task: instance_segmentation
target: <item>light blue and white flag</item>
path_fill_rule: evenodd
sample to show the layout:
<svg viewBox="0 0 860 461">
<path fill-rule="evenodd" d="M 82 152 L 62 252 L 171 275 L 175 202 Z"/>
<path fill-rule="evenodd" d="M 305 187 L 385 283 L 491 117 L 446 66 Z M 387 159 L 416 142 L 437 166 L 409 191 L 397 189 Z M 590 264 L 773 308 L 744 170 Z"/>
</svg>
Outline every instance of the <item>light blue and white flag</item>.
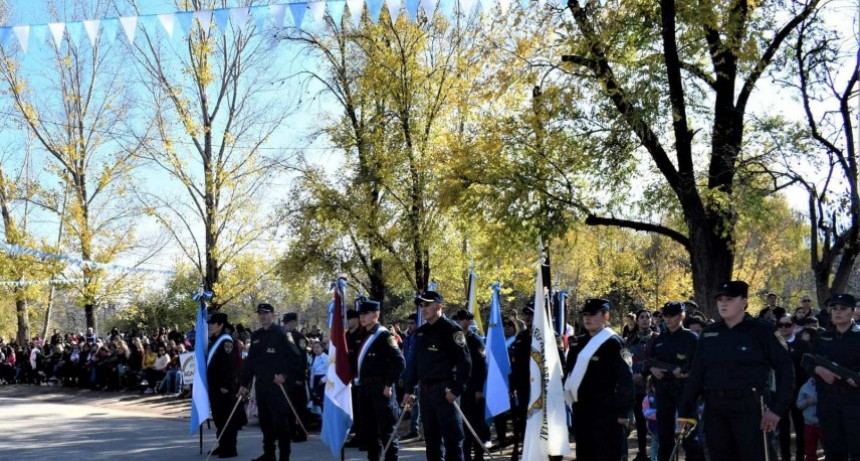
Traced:
<svg viewBox="0 0 860 461">
<path fill-rule="evenodd" d="M 488 420 L 510 409 L 509 386 L 509 376 L 511 369 L 502 322 L 499 295 L 501 287 L 499 282 L 492 284 L 492 295 L 487 329 L 486 356 L 488 364 L 488 372 L 484 390 L 484 395 L 486 399 L 486 419 Z"/>
<path fill-rule="evenodd" d="M 329 448 L 334 457 L 338 457 L 352 425 L 353 421 L 353 413 L 351 393 L 352 371 L 350 367 L 348 356 L 349 352 L 345 337 L 346 309 L 345 294 L 346 280 L 339 277 L 333 285 L 334 291 L 329 350 L 329 365 L 327 371 L 322 420 L 321 439 Z"/>
<path fill-rule="evenodd" d="M 194 350 L 195 356 L 195 369 L 192 388 L 192 399 L 190 423 L 190 433 L 193 434 L 199 429 L 200 425 L 210 417 L 210 404 L 208 396 L 208 386 L 206 373 L 207 369 L 208 327 L 207 311 L 205 301 L 212 298 L 213 292 L 201 290 L 192 297 L 199 303 Z"/>
</svg>

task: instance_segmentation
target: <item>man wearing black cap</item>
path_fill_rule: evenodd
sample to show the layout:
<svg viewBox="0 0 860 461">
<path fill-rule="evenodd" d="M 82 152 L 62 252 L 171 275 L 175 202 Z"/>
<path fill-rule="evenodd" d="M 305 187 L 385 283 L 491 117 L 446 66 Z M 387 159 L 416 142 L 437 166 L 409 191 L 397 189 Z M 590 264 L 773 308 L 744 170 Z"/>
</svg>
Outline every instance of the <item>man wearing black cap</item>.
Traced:
<svg viewBox="0 0 860 461">
<path fill-rule="evenodd" d="M 513 405 L 511 409 L 512 424 L 516 443 L 524 436 L 525 430 L 527 406 L 530 400 L 530 367 L 531 359 L 532 327 L 534 315 L 534 301 L 532 300 L 521 311 L 524 321 L 525 328 L 518 332 L 510 348 L 511 373 L 509 379 Z"/>
<path fill-rule="evenodd" d="M 308 423 L 308 414 L 307 407 L 309 394 L 307 384 L 309 379 L 308 372 L 308 340 L 302 333 L 298 331 L 298 315 L 293 312 L 283 314 L 282 321 L 282 326 L 288 337 L 287 339 L 297 346 L 301 355 L 302 363 L 301 378 L 296 377 L 296 383 L 291 389 L 289 396 L 295 406 L 303 426 L 307 429 Z M 295 420 L 295 416 L 290 415 L 294 419 L 291 433 L 292 442 L 301 443 L 307 440 L 306 434 L 301 430 L 301 426 Z"/>
<path fill-rule="evenodd" d="M 826 460 L 860 460 L 860 386 L 860 382 L 856 382 L 852 379 L 842 379 L 826 368 L 811 363 L 805 370 L 815 377 L 818 396 L 817 409 Z M 860 372 L 860 327 L 853 320 L 856 303 L 855 297 L 849 294 L 835 294 L 826 302 L 831 316 L 831 328 L 820 334 L 814 346 L 814 353 L 851 370 L 856 373 Z"/>
<path fill-rule="evenodd" d="M 474 315 L 465 309 L 459 309 L 452 317 L 466 333 L 466 341 L 472 365 L 471 373 L 464 392 L 461 398 L 461 408 L 468 421 L 482 440 L 478 443 L 464 426 L 465 437 L 464 442 L 464 461 L 483 461 L 484 448 L 482 444 L 488 440 L 490 435 L 488 426 L 486 422 L 486 403 L 483 392 L 487 374 L 487 367 L 484 342 L 470 328 Z"/>
<path fill-rule="evenodd" d="M 405 368 L 405 362 L 394 336 L 384 327 L 378 323 L 380 302 L 370 299 L 364 299 L 359 305 L 360 322 L 367 335 L 359 351 L 357 361 L 357 381 L 359 392 L 359 403 L 363 417 L 367 422 L 365 435 L 368 448 L 368 460 L 377 461 L 382 457 L 387 461 L 394 461 L 398 459 L 399 445 L 396 433 L 396 424 L 400 410 L 397 403 L 394 388 L 395 383 Z M 387 452 L 381 453 L 393 433 L 393 440 Z"/>
<path fill-rule="evenodd" d="M 665 304 L 662 310 L 662 315 L 667 329 L 652 340 L 646 351 L 646 368 L 654 378 L 658 434 L 658 461 L 669 461 L 675 444 L 675 419 L 678 408 L 678 399 L 686 383 L 698 339 L 694 333 L 682 326 L 686 315 L 686 303 L 673 301 Z M 704 460 L 704 455 L 694 436 L 684 439 L 683 445 L 687 461 Z"/>
<path fill-rule="evenodd" d="M 262 303 L 257 306 L 258 320 L 262 327 L 252 333 L 248 355 L 245 361 L 238 394 L 242 396 L 247 394 L 253 378 L 256 378 L 255 385 L 259 419 L 262 432 L 264 453 L 253 461 L 275 461 L 275 445 L 277 441 L 279 453 L 279 461 L 290 461 L 290 435 L 293 418 L 292 411 L 284 395 L 284 390 L 290 391 L 300 381 L 304 379 L 302 372 L 307 363 L 302 363 L 301 355 L 296 344 L 292 342 L 282 328 L 275 324 L 274 308 L 270 304 Z"/>
<path fill-rule="evenodd" d="M 777 339 L 771 322 L 754 318 L 745 311 L 748 305 L 748 285 L 740 280 L 721 283 L 716 295 L 717 307 L 721 320 L 705 328 L 697 345 L 690 373 L 679 404 L 679 427 L 683 430 L 696 421 L 698 396 L 704 395 L 704 426 L 708 450 L 713 460 L 756 461 L 765 459 L 766 444 L 769 453 L 772 442 L 765 443 L 763 439 L 776 429 L 779 419 L 792 403 L 794 373 L 790 355 Z M 772 369 L 775 373 L 776 391 L 771 395 L 768 384 Z"/>
<path fill-rule="evenodd" d="M 347 314 L 348 328 L 345 334 L 348 351 L 348 355 L 350 366 L 353 371 L 353 376 L 358 376 L 358 370 L 357 363 L 358 355 L 365 337 L 367 334 L 367 330 L 361 327 L 359 319 L 360 315 L 357 309 L 348 309 Z M 353 438 L 346 442 L 345 446 L 349 448 L 354 448 L 367 449 L 367 443 L 365 435 L 366 429 L 366 425 L 361 410 L 360 405 L 353 405 L 353 424 L 351 429 L 354 433 Z M 358 402 L 360 398 L 359 393 L 358 386 L 351 386 L 352 402 Z M 355 301 L 356 308 L 364 298 L 362 297 Z"/>
<path fill-rule="evenodd" d="M 216 427 L 216 433 L 220 438 L 218 446 L 211 454 L 224 458 L 237 457 L 237 433 L 240 427 L 246 423 L 246 418 L 244 408 L 237 408 L 228 424 L 228 419 L 235 404 L 239 387 L 240 369 L 240 359 L 238 351 L 231 336 L 225 333 L 225 328 L 228 324 L 228 316 L 224 313 L 217 312 L 210 315 L 208 322 L 209 334 L 209 347 L 206 372 L 212 418 Z"/>
<path fill-rule="evenodd" d="M 404 405 L 414 398 L 408 391 L 418 385 L 422 420 L 424 427 L 426 447 L 426 456 L 428 461 L 442 461 L 444 452 L 444 461 L 462 461 L 464 436 L 461 418 L 453 404 L 464 391 L 471 371 L 471 360 L 467 349 L 465 335 L 459 325 L 442 315 L 443 297 L 434 291 L 427 291 L 415 298 L 415 302 L 420 308 L 425 323 L 416 331 L 417 339 L 413 361 L 409 365 L 405 386 Z"/>
<path fill-rule="evenodd" d="M 586 333 L 578 338 L 577 345 L 569 351 L 565 368 L 565 395 L 567 400 L 573 403 L 573 413 L 575 418 L 576 454 L 577 459 L 599 461 L 616 461 L 622 458 L 630 412 L 634 403 L 634 388 L 629 353 L 624 348 L 624 340 L 608 327 L 610 306 L 609 300 L 592 298 L 586 300 L 581 312 Z"/>
</svg>

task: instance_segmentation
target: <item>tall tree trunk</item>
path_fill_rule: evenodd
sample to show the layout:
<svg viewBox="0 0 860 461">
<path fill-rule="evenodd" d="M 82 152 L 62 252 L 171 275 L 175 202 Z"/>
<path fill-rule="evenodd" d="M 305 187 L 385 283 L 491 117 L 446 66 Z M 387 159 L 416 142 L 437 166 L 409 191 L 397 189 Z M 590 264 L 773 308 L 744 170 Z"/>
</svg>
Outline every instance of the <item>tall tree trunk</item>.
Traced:
<svg viewBox="0 0 860 461">
<path fill-rule="evenodd" d="M 690 257 L 691 261 L 693 285 L 696 301 L 707 316 L 715 319 L 719 318 L 714 299 L 715 294 L 720 284 L 732 278 L 732 273 L 734 258 L 731 239 L 715 230 L 713 225 L 689 218 L 687 222 L 691 238 Z"/>
<path fill-rule="evenodd" d="M 30 338 L 30 331 L 28 307 L 26 300 L 23 297 L 23 293 L 17 293 L 21 289 L 16 287 L 15 292 L 16 299 L 17 333 L 16 337 L 18 344 L 27 344 Z"/>
</svg>

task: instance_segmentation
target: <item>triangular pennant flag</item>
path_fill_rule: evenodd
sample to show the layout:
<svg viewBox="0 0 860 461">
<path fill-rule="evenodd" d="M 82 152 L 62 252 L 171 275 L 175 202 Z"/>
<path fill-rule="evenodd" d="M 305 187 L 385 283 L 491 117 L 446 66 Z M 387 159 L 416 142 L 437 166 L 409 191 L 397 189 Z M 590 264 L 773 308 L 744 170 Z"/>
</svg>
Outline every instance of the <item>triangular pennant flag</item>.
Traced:
<svg viewBox="0 0 860 461">
<path fill-rule="evenodd" d="M 195 11 L 194 16 L 197 20 L 204 34 L 208 34 L 211 24 L 213 16 L 213 12 L 211 10 Z"/>
<path fill-rule="evenodd" d="M 352 24 L 356 27 L 360 24 L 361 18 L 363 12 L 364 0 L 346 0 L 351 16 Z"/>
<path fill-rule="evenodd" d="M 453 20 L 458 7 L 458 0 L 439 0 L 438 9 L 441 14 L 446 18 L 450 20 Z"/>
<path fill-rule="evenodd" d="M 325 12 L 325 6 L 326 6 L 324 1 L 318 1 L 314 2 L 308 3 L 308 7 L 311 12 L 311 16 L 315 22 L 320 22 L 324 18 Z"/>
<path fill-rule="evenodd" d="M 460 14 L 467 18 L 469 17 L 473 6 L 473 0 L 457 0 L 458 6 L 458 14 Z"/>
<path fill-rule="evenodd" d="M 187 36 L 190 32 L 194 16 L 192 11 L 188 11 L 174 13 L 176 21 L 179 25 L 180 30 L 183 36 Z"/>
<path fill-rule="evenodd" d="M 101 36 L 112 42 L 120 35 L 120 31 L 121 27 L 118 18 L 109 18 L 107 19 L 101 19 L 100 24 L 100 31 L 98 34 L 99 38 L 98 41 L 101 41 Z"/>
<path fill-rule="evenodd" d="M 292 3 L 288 4 L 293 18 L 294 24 L 297 29 L 301 29 L 301 25 L 305 12 L 307 8 L 307 4 L 302 2 L 303 3 Z"/>
<path fill-rule="evenodd" d="M 138 18 L 135 16 L 130 16 L 126 17 L 120 17 L 119 20 L 126 37 L 128 39 L 129 43 L 133 45 L 135 36 Z"/>
<path fill-rule="evenodd" d="M 13 27 L 13 31 L 18 41 L 19 46 L 24 53 L 26 53 L 29 41 L 30 27 L 29 25 L 20 25 Z"/>
<path fill-rule="evenodd" d="M 98 37 L 100 22 L 97 18 L 93 20 L 87 20 L 83 21 L 83 26 L 90 42 L 91 46 L 95 46 L 96 41 Z"/>
<path fill-rule="evenodd" d="M 406 9 L 410 17 L 413 22 L 417 21 L 418 10 L 420 4 L 420 0 L 406 0 Z"/>
<path fill-rule="evenodd" d="M 0 44 L 2 44 L 3 48 L 7 48 L 10 37 L 11 38 L 13 31 L 11 27 L 2 27 L 0 30 Z"/>
<path fill-rule="evenodd" d="M 510 7 L 510 0 L 498 0 L 498 4 L 500 9 L 500 11 L 503 15 L 507 13 Z"/>
<path fill-rule="evenodd" d="M 401 0 L 386 0 L 386 4 L 387 4 L 392 23 L 395 23 L 398 16 L 400 12 L 402 5 Z"/>
<path fill-rule="evenodd" d="M 142 15 L 138 17 L 138 22 L 142 31 L 143 30 L 149 37 L 155 37 L 159 32 L 160 27 L 158 19 L 156 15 Z"/>
<path fill-rule="evenodd" d="M 243 31 L 246 29 L 248 21 L 249 13 L 249 7 L 235 7 L 230 9 L 232 15 L 236 25 Z"/>
<path fill-rule="evenodd" d="M 157 16 L 158 20 L 164 29 L 168 36 L 168 37 L 173 38 L 174 29 L 175 13 L 166 13 L 164 14 L 158 14 Z"/>
<path fill-rule="evenodd" d="M 286 5 L 282 4 L 274 4 L 269 6 L 269 11 L 273 18 L 273 22 L 276 27 L 280 28 L 284 27 L 285 14 L 286 10 Z"/>
<path fill-rule="evenodd" d="M 216 25 L 222 34 L 226 33 L 226 29 L 229 18 L 230 10 L 225 8 L 213 10 L 213 15 L 214 21 Z"/>
<path fill-rule="evenodd" d="M 257 32 L 260 33 L 264 31 L 266 26 L 266 22 L 269 12 L 269 7 L 266 5 L 258 5 L 251 8 L 251 14 L 255 21 L 255 27 Z"/>
<path fill-rule="evenodd" d="M 42 46 L 46 42 L 48 31 L 47 25 L 38 24 L 36 25 L 30 25 L 30 35 L 29 39 L 30 43 L 36 44 L 37 47 Z"/>
<path fill-rule="evenodd" d="M 436 7 L 436 0 L 421 0 L 421 4 L 428 18 L 432 18 L 434 14 Z"/>
<path fill-rule="evenodd" d="M 83 23 L 79 22 L 71 22 L 66 24 L 66 31 L 68 35 L 70 42 L 76 45 L 80 43 L 81 34 L 83 30 Z"/>
<path fill-rule="evenodd" d="M 341 26 L 343 16 L 346 5 L 345 1 L 341 0 L 331 0 L 326 2 L 331 19 L 336 28 Z"/>
<path fill-rule="evenodd" d="M 59 50 L 62 44 L 63 37 L 65 29 L 65 23 L 50 23 L 48 25 L 55 47 Z"/>
<path fill-rule="evenodd" d="M 374 24 L 378 23 L 379 18 L 382 8 L 383 4 L 383 0 L 366 0 L 368 11 L 370 18 Z"/>
</svg>

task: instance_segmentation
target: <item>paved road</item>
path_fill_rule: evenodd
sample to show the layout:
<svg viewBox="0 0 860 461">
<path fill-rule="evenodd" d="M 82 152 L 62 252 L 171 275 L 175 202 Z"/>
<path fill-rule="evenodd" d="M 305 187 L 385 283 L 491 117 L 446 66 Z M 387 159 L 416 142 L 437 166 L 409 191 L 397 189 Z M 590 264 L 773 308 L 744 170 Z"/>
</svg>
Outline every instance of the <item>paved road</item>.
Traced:
<svg viewBox="0 0 860 461">
<path fill-rule="evenodd" d="M 114 460 L 204 460 L 206 455 L 199 455 L 198 435 L 188 435 L 188 420 L 160 417 L 150 412 L 133 411 L 82 404 L 68 404 L 10 397 L 0 397 L 0 460 Z M 306 443 L 293 444 L 292 459 L 296 461 L 307 460 L 323 461 L 335 459 L 315 433 Z M 261 434 L 258 426 L 250 426 L 239 432 L 239 460 L 251 459 L 261 454 Z M 400 459 L 406 461 L 424 460 L 423 446 L 403 446 Z M 209 449 L 215 442 L 214 426 L 207 430 L 204 425 L 204 448 Z M 366 460 L 366 453 L 353 449 L 346 449 L 346 459 L 350 461 Z"/>
</svg>

